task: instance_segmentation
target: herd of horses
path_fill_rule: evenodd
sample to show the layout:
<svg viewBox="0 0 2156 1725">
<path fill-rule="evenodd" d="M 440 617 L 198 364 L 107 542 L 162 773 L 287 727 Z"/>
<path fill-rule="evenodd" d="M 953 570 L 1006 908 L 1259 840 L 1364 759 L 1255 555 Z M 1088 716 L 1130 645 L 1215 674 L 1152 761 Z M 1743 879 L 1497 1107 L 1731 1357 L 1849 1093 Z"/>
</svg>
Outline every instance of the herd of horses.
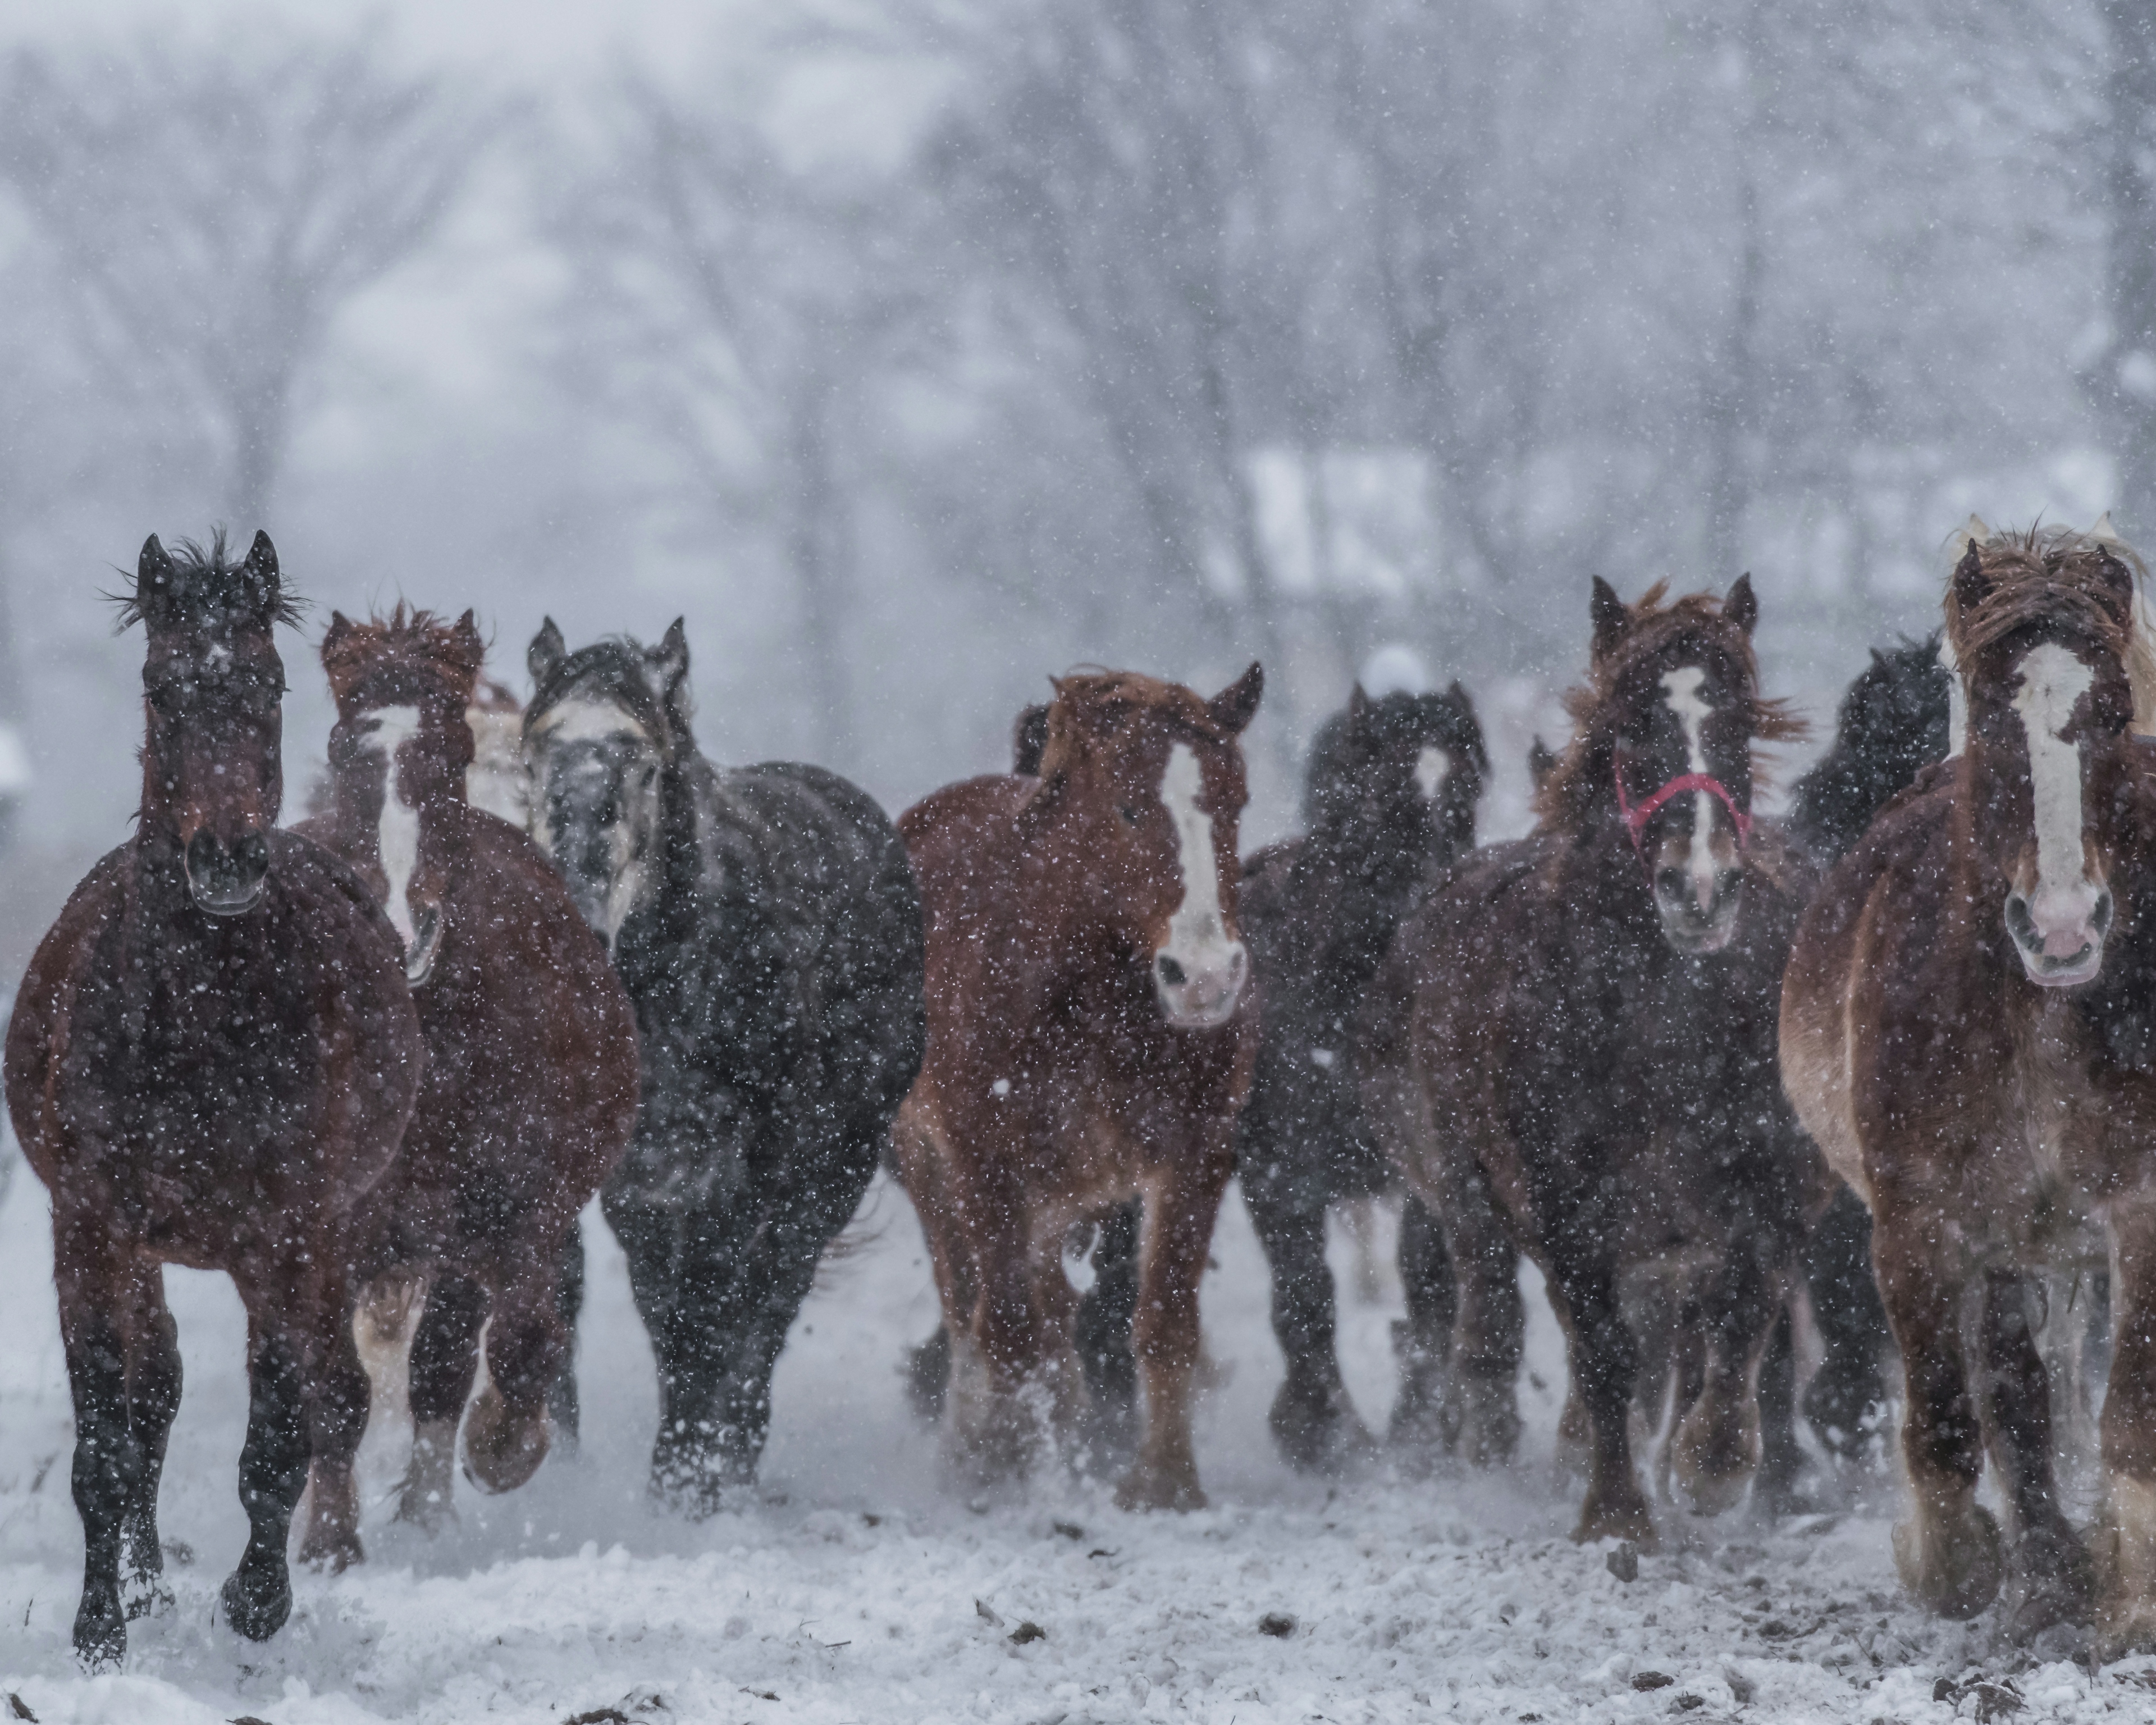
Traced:
<svg viewBox="0 0 2156 1725">
<path fill-rule="evenodd" d="M 1241 858 L 1236 838 L 1260 666 L 1211 696 L 1134 672 L 1073 673 L 1018 721 L 1012 772 L 947 786 L 891 822 L 863 792 L 814 767 L 716 768 L 693 736 L 685 633 L 571 649 L 550 619 L 529 647 L 527 705 L 485 683 L 473 616 L 333 617 L 319 651 L 337 706 L 326 780 L 297 827 L 280 828 L 282 666 L 274 630 L 297 620 L 272 547 L 145 544 L 122 617 L 146 629 L 139 828 L 84 880 L 31 961 L 5 1045 L 7 1105 L 51 1205 L 85 1571 L 74 1645 L 92 1666 L 122 1657 L 129 1619 L 167 1606 L 156 1497 L 182 1378 L 163 1264 L 228 1272 L 247 1310 L 249 1409 L 239 1481 L 250 1538 L 219 1604 L 242 1635 L 274 1635 L 292 1604 L 287 1552 L 333 1570 L 362 1557 L 352 1465 L 370 1406 L 362 1343 L 408 1333 L 413 1448 L 396 1514 L 429 1528 L 452 1515 L 456 1456 L 480 1490 L 514 1490 L 574 1430 L 580 1214 L 595 1194 L 623 1248 L 660 1381 L 653 1495 L 700 1515 L 756 1472 L 775 1363 L 821 1259 L 884 1164 L 919 1213 L 945 1321 L 906 1372 L 968 1489 L 1013 1483 L 1050 1455 L 1114 1472 L 1127 1508 L 1202 1506 L 1191 1432 L 1201 1274 L 1231 1176 L 1256 1226 L 1286 1371 L 1269 1424 L 1291 1466 L 1327 1472 L 1376 1449 L 1342 1383 L 1325 1241 L 1328 1205 L 1396 1194 L 1405 1309 L 1389 1444 L 1406 1463 L 1493 1466 L 1517 1450 L 1522 1257 L 1539 1268 L 1569 1349 L 1560 1452 L 1586 1475 L 1577 1538 L 1654 1543 L 1657 1514 L 1796 1501 L 1798 1313 L 1817 1345 L 1803 1411 L 1830 1452 L 1860 1449 L 1898 1360 L 1910 1513 L 1894 1537 L 1904 1584 L 1931 1609 L 1969 1617 L 2003 1598 L 2012 1633 L 2087 1622 L 2107 1652 L 2156 1644 L 2156 700 L 2141 563 L 2108 527 L 1995 534 L 1975 520 L 1957 537 L 1941 634 L 1876 651 L 1784 819 L 1754 817 L 1760 749 L 1801 729 L 1760 687 L 1753 588 L 1626 603 L 1595 580 L 1589 660 L 1561 752 L 1535 747 L 1535 832 L 1478 849 L 1474 829 L 1490 757 L 1467 693 L 1354 695 L 1310 747 L 1303 836 Z M 2077 1532 L 2064 1512 L 2045 1291 L 2062 1272 L 2101 1285 L 2110 1326 L 2097 1521 Z M 1977 1498 L 1988 1452 L 2007 1527 Z"/>
</svg>

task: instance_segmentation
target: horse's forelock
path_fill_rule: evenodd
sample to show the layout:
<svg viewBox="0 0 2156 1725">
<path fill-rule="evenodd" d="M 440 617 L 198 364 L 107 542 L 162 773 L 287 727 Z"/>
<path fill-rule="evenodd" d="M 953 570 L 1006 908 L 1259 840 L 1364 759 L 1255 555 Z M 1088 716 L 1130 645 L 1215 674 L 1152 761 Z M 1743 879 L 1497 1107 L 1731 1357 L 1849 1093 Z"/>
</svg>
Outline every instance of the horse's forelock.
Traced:
<svg viewBox="0 0 2156 1725">
<path fill-rule="evenodd" d="M 2120 542 L 2061 529 L 2030 529 L 1970 542 L 1948 588 L 1945 603 L 1947 637 L 1965 675 L 1982 675 L 1984 657 L 2008 639 L 2030 632 L 2083 645 L 2113 659 L 2125 670 L 2135 649 L 2134 602 L 2147 569 L 2139 555 Z M 2128 583 L 2123 595 L 2118 582 L 2122 573 Z"/>
<path fill-rule="evenodd" d="M 458 626 L 421 608 L 409 611 L 401 602 L 388 619 L 373 615 L 367 621 L 332 629 L 322 642 L 322 661 L 335 697 L 340 705 L 372 682 L 393 683 L 399 690 L 431 684 L 446 698 L 467 706 L 472 698 L 484 655 L 483 646 Z"/>
<path fill-rule="evenodd" d="M 568 655 L 537 689 L 524 717 L 528 735 L 551 710 L 573 698 L 613 705 L 629 714 L 663 747 L 670 747 L 671 716 L 646 672 L 643 649 L 625 638 L 608 638 Z"/>
</svg>

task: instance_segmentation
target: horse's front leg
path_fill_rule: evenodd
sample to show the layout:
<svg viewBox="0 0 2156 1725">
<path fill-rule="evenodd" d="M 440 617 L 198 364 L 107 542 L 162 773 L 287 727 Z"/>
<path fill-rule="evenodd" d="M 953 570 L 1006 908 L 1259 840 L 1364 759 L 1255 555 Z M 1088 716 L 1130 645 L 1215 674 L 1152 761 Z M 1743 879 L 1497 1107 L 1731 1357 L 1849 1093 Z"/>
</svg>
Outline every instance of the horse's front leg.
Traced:
<svg viewBox="0 0 2156 1725">
<path fill-rule="evenodd" d="M 183 1372 L 175 1323 L 165 1301 L 161 1266 L 139 1263 L 132 1289 L 134 1309 L 127 1326 L 129 1342 L 126 1374 L 128 1420 L 140 1459 L 141 1469 L 134 1498 L 124 1526 L 123 1584 L 127 1615 L 131 1619 L 161 1612 L 173 1604 L 172 1594 L 163 1581 L 163 1558 L 157 1516 L 157 1499 L 169 1433 L 180 1405 Z"/>
<path fill-rule="evenodd" d="M 1525 1332 L 1525 1309 L 1518 1288 L 1518 1249 L 1483 1167 L 1463 1149 L 1450 1149 L 1444 1168 L 1445 1184 L 1434 1207 L 1453 1282 L 1452 1317 L 1439 1425 L 1444 1440 L 1471 1467 L 1506 1466 L 1515 1455 L 1521 1429 L 1517 1388 Z M 1410 1443 L 1433 1435 L 1395 1415 L 1394 1437 Z"/>
<path fill-rule="evenodd" d="M 1958 1266 L 1948 1258 L 1950 1230 L 1936 1207 L 1890 1202 L 1883 1193 L 1875 1217 L 1874 1252 L 1882 1298 L 1904 1365 L 1907 1408 L 1902 1445 L 1914 1499 L 1912 1517 L 1894 1529 L 1894 1553 L 1905 1586 L 1927 1608 L 1949 1618 L 1971 1618 L 1988 1607 L 1999 1590 L 2005 1568 L 1996 1521 L 1974 1500 L 1983 1462 L 1983 1435 L 1963 1352 L 1960 1319 L 1966 1289 Z"/>
<path fill-rule="evenodd" d="M 146 1471 L 141 1449 L 128 1418 L 127 1340 L 123 1327 L 135 1266 L 114 1246 L 100 1217 L 71 1214 L 57 1204 L 54 1211 L 54 1270 L 60 1326 L 76 1427 L 71 1484 L 85 1537 L 85 1579 L 73 1632 L 78 1659 L 90 1669 L 116 1666 L 125 1655 L 126 1637 L 120 1589 L 123 1533 L 139 1502 Z"/>
<path fill-rule="evenodd" d="M 2156 1202 L 2115 1206 L 2111 1219 L 2114 1271 L 2112 1291 L 2113 1351 L 2101 1425 L 2106 1499 L 2096 1537 L 2098 1576 L 2097 1615 L 2101 1651 L 2111 1658 L 2156 1646 Z"/>
<path fill-rule="evenodd" d="M 292 1597 L 286 1555 L 292 1513 L 307 1480 L 311 1450 L 305 1367 L 281 1289 L 253 1290 L 243 1286 L 242 1296 L 248 1311 L 249 1420 L 239 1463 L 239 1497 L 249 1524 L 249 1538 L 238 1568 L 223 1584 L 219 1598 L 225 1620 L 249 1640 L 264 1640 L 280 1629 L 290 1613 Z"/>
<path fill-rule="evenodd" d="M 1192 1447 L 1192 1384 L 1200 1348 L 1199 1290 L 1220 1199 L 1234 1166 L 1231 1123 L 1224 1120 L 1209 1122 L 1185 1160 L 1168 1166 L 1152 1185 L 1147 1201 L 1133 1343 L 1144 1390 L 1146 1423 L 1138 1458 L 1117 1486 L 1116 1500 L 1121 1507 L 1189 1510 L 1205 1507 Z"/>
<path fill-rule="evenodd" d="M 2017 1635 L 2033 1635 L 2056 1624 L 2086 1622 L 2092 1601 L 2092 1581 L 2088 1553 L 2060 1510 L 2054 1475 L 2053 1421 L 2050 1383 L 2036 1336 L 2037 1323 L 2030 1297 L 2033 1279 L 2020 1273 L 1994 1272 L 1986 1278 L 1983 1328 L 1989 1404 L 1989 1437 L 2012 1512 L 2016 1540 L 2013 1557 L 2020 1595 L 2013 1609 L 2012 1627 Z"/>
<path fill-rule="evenodd" d="M 1758 1466 L 1762 1449 L 1758 1385 L 1760 1367 L 1782 1305 L 1781 1278 L 1739 1242 L 1706 1291 L 1700 1307 L 1706 1348 L 1700 1392 L 1684 1414 L 1673 1440 L 1672 1481 L 1682 1502 L 1697 1515 L 1715 1516 L 1735 1506 Z"/>
<path fill-rule="evenodd" d="M 560 1237 L 526 1240 L 503 1255 L 511 1261 L 498 1266 L 485 1344 L 489 1382 L 469 1414 L 465 1438 L 466 1466 L 474 1482 L 490 1493 L 513 1490 L 526 1482 L 548 1455 L 552 1437 L 548 1401 L 570 1358 L 570 1331 L 561 1308 L 561 1261 L 568 1243 Z"/>
</svg>

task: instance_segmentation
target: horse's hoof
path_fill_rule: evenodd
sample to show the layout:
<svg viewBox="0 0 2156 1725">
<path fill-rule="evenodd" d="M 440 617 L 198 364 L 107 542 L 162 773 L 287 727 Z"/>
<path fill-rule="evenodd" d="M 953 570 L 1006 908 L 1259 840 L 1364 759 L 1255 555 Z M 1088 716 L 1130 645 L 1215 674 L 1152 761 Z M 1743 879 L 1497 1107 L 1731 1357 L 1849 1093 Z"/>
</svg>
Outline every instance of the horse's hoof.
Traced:
<svg viewBox="0 0 2156 1725">
<path fill-rule="evenodd" d="M 1479 1470 L 1508 1466 L 1515 1457 L 1522 1428 L 1514 1386 L 1509 1378 L 1499 1382 L 1480 1383 L 1462 1377 L 1446 1409 L 1445 1422 L 1455 1451 L 1468 1466 Z"/>
<path fill-rule="evenodd" d="M 77 1659 L 87 1673 L 118 1668 L 125 1658 L 126 1633 L 117 1589 L 85 1589 L 74 1625 L 73 1643 Z"/>
<path fill-rule="evenodd" d="M 169 1615 L 176 1607 L 175 1596 L 159 1574 L 139 1573 L 122 1577 L 121 1596 L 126 1618 L 130 1621 L 147 1618 L 160 1618 Z"/>
<path fill-rule="evenodd" d="M 1942 1518 L 1927 1531 L 1920 1517 L 1897 1525 L 1892 1539 L 1897 1566 L 1906 1589 L 1918 1602 L 1937 1615 L 1957 1620 L 1974 1617 L 1989 1607 L 1996 1597 L 2005 1574 L 2003 1546 L 1997 1523 L 1987 1509 L 1971 1504 L 1965 1517 L 1952 1522 Z"/>
<path fill-rule="evenodd" d="M 364 1562 L 365 1554 L 358 1532 L 349 1528 L 310 1529 L 299 1551 L 299 1562 L 315 1573 L 333 1575 L 341 1574 L 348 1568 Z"/>
<path fill-rule="evenodd" d="M 908 1351 L 902 1372 L 908 1404 L 915 1417 L 922 1424 L 932 1426 L 942 1420 L 951 1368 L 949 1330 L 940 1326 L 927 1341 Z"/>
<path fill-rule="evenodd" d="M 1298 1472 L 1322 1475 L 1337 1474 L 1350 1463 L 1367 1458 L 1374 1450 L 1373 1441 L 1343 1397 L 1322 1393 L 1314 1397 L 1296 1393 L 1291 1385 L 1284 1384 L 1275 1399 L 1269 1416 L 1269 1427 L 1284 1459 Z"/>
<path fill-rule="evenodd" d="M 2013 1603 L 2005 1620 L 2008 1635 L 2015 1641 L 2026 1641 L 2057 1625 L 2085 1625 L 2092 1620 L 2095 1593 L 2092 1561 L 2078 1540 L 2062 1527 L 2055 1532 L 2024 1535 L 2013 1554 L 2014 1580 L 2008 1590 Z"/>
<path fill-rule="evenodd" d="M 1205 1509 L 1208 1502 L 1194 1474 L 1148 1468 L 1142 1463 L 1133 1467 L 1118 1485 L 1114 1496 L 1117 1507 L 1132 1511 L 1168 1511 L 1184 1512 Z"/>
<path fill-rule="evenodd" d="M 1646 1502 L 1635 1492 L 1630 1498 L 1604 1503 L 1590 1488 L 1573 1537 L 1575 1543 L 1589 1544 L 1611 1538 L 1629 1542 L 1640 1551 L 1657 1550 L 1659 1541 Z"/>
<path fill-rule="evenodd" d="M 293 1599 L 289 1580 L 281 1566 L 274 1571 L 250 1581 L 244 1568 L 228 1577 L 220 1590 L 220 1600 L 225 1620 L 242 1637 L 260 1642 L 275 1635 L 288 1620 Z"/>
<path fill-rule="evenodd" d="M 1732 1402 L 1718 1409 L 1709 1399 L 1702 1399 L 1685 1418 L 1675 1435 L 1671 1475 L 1676 1497 L 1694 1515 L 1711 1517 L 1725 1512 L 1740 1502 L 1759 1464 L 1761 1441 L 1756 1405 Z"/>
<path fill-rule="evenodd" d="M 526 1415 L 516 1414 L 490 1384 L 474 1404 L 465 1425 L 464 1452 L 466 1476 L 481 1490 L 495 1495 L 516 1489 L 528 1481 L 547 1455 L 551 1435 L 544 1406 Z"/>
</svg>

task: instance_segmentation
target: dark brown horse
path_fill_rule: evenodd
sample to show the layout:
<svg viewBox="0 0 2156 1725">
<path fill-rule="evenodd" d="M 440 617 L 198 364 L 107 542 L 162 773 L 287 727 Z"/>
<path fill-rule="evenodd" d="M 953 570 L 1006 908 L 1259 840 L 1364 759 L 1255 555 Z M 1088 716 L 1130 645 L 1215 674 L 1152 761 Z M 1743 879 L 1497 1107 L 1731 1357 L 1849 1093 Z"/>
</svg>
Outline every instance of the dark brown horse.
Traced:
<svg viewBox="0 0 2156 1725">
<path fill-rule="evenodd" d="M 86 1567 L 74 1644 L 85 1662 L 116 1662 L 126 1649 L 125 1620 L 165 1597 L 155 1505 L 167 1437 L 181 1396 L 180 1357 L 162 1284 L 165 1262 L 229 1273 L 248 1314 L 250 1409 L 239 1482 L 251 1532 L 244 1557 L 221 1592 L 225 1619 L 250 1639 L 273 1635 L 291 1609 L 286 1549 L 291 1512 L 314 1462 L 330 1522 L 301 1554 L 333 1558 L 354 1541 L 351 1461 L 367 1417 L 367 1385 L 354 1351 L 346 1271 L 357 1209 L 393 1164 L 426 1059 L 393 931 L 360 880 L 331 853 L 275 826 L 280 799 L 281 666 L 272 630 L 293 618 L 269 537 L 259 533 L 244 564 L 189 545 L 176 558 L 148 539 L 122 617 L 147 626 L 142 800 L 135 840 L 108 855 L 78 888 L 28 967 L 6 1043 L 7 1102 L 28 1158 L 52 1194 L 59 1312 L 77 1426 L 72 1486 L 84 1525 Z"/>
<path fill-rule="evenodd" d="M 1914 1502 L 1894 1541 L 1904 1584 L 1933 1610 L 1969 1616 L 1991 1603 L 2011 1568 L 2013 1623 L 2024 1630 L 2087 1615 L 2092 1584 L 2103 1645 L 2112 1651 L 2156 1643 L 2156 757 L 2131 731 L 2135 574 L 2133 553 L 2107 537 L 2058 531 L 1970 536 L 1947 593 L 1947 632 L 1966 694 L 1966 747 L 1881 819 L 1831 875 L 1804 920 L 1784 988 L 1781 1048 L 1789 1089 L 1835 1168 L 1871 1207 L 1874 1262 L 1907 1376 L 1902 1448 Z M 2105 1496 L 2092 1565 L 2057 1502 L 2051 1389 L 2038 1343 L 2041 1271 L 2093 1268 L 2109 1258 L 2115 1349 L 2101 1423 Z M 1988 1445 L 2010 1516 L 2012 1553 L 1975 1495 Z"/>
<path fill-rule="evenodd" d="M 1459 1287 L 1450 1386 L 1464 1449 L 1476 1461 L 1509 1455 L 1518 1431 L 1514 1384 L 1522 1330 L 1514 1243 L 1538 1262 L 1570 1345 L 1573 1381 L 1589 1425 L 1590 1480 L 1576 1537 L 1651 1539 L 1652 1522 L 1634 1471 L 1628 1428 L 1644 1337 L 1700 1337 L 1697 1384 L 1684 1386 L 1672 1458 L 1677 1486 L 1694 1509 L 1712 1513 L 1736 1500 L 1759 1461 L 1757 1373 L 1810 1214 L 1825 1203 L 1824 1176 L 1782 1096 L 1774 1058 L 1779 977 L 1799 907 L 1751 824 L 1754 742 L 1794 733 L 1795 723 L 1759 695 L 1750 638 L 1757 607 L 1748 580 L 1718 605 L 1703 595 L 1664 603 L 1659 588 L 1630 608 L 1598 580 L 1590 678 L 1571 700 L 1577 734 L 1540 789 L 1538 833 L 1466 860 L 1402 930 L 1373 993 L 1364 1070 L 1373 1115 L 1401 1171 L 1439 1216 Z"/>
<path fill-rule="evenodd" d="M 901 817 L 926 912 L 929 1024 L 927 1060 L 894 1128 L 901 1173 L 922 1219 L 953 1344 L 949 1426 L 962 1465 L 986 1477 L 1022 1469 L 1038 1435 L 1026 1394 L 1043 1386 L 1066 1434 L 1082 1412 L 1086 1392 L 1070 1342 L 1075 1297 L 1061 1260 L 1068 1227 L 1142 1194 L 1145 1214 L 1134 1337 L 1147 1415 L 1137 1458 L 1116 1491 L 1125 1507 L 1192 1508 L 1203 1503 L 1190 1439 L 1191 1382 L 1199 1349 L 1198 1290 L 1220 1196 L 1233 1171 L 1235 1121 L 1249 1081 L 1256 1025 L 1244 1005 L 1250 963 L 1236 931 L 1236 824 L 1246 795 L 1239 736 L 1257 708 L 1262 676 L 1257 666 L 1209 702 L 1182 686 L 1126 672 L 1072 676 L 1058 682 L 1038 778 L 990 777 L 947 787 Z"/>
<path fill-rule="evenodd" d="M 1246 864 L 1241 922 L 1260 988 L 1262 1029 L 1251 1093 L 1238 1132 L 1240 1186 L 1270 1271 L 1272 1326 L 1287 1368 L 1269 1415 L 1275 1440 L 1293 1466 L 1330 1469 L 1368 1441 L 1349 1399 L 1336 1354 L 1334 1288 L 1324 1249 L 1327 1207 L 1392 1189 L 1397 1180 L 1365 1117 L 1357 1086 L 1355 1042 L 1361 1001 L 1398 928 L 1436 880 L 1473 845 L 1475 819 L 1489 763 L 1481 727 L 1467 692 L 1456 683 L 1441 694 L 1390 693 L 1373 701 L 1357 686 L 1346 709 L 1327 721 L 1312 746 L 1305 790 L 1306 835 L 1261 850 Z M 1399 1333 L 1403 1378 L 1393 1429 L 1404 1440 L 1423 1439 L 1435 1421 L 1434 1361 L 1450 1344 L 1453 1287 L 1440 1239 L 1424 1207 L 1410 1195 L 1402 1224 L 1399 1266 L 1409 1314 Z"/>
<path fill-rule="evenodd" d="M 634 1015 L 606 955 L 548 860 L 525 834 L 466 800 L 475 734 L 467 719 L 485 648 L 469 611 L 453 626 L 399 606 L 393 617 L 357 624 L 336 614 L 321 649 L 339 714 L 331 737 L 331 809 L 298 829 L 342 857 L 375 892 L 400 937 L 429 1060 L 398 1164 L 368 1196 L 354 1250 L 362 1287 L 393 1271 L 424 1279 L 425 1303 L 411 1348 L 410 1404 L 417 1430 L 398 1517 L 433 1528 L 451 1512 L 452 1455 L 477 1367 L 483 1326 L 489 1383 L 465 1430 L 466 1466 L 475 1482 L 492 1491 L 521 1485 L 547 1453 L 547 1396 L 566 1363 L 569 1336 L 558 1297 L 579 1212 L 620 1162 L 636 1117 L 639 1069 Z M 326 1510 L 318 1478 L 314 1516 Z"/>
</svg>

